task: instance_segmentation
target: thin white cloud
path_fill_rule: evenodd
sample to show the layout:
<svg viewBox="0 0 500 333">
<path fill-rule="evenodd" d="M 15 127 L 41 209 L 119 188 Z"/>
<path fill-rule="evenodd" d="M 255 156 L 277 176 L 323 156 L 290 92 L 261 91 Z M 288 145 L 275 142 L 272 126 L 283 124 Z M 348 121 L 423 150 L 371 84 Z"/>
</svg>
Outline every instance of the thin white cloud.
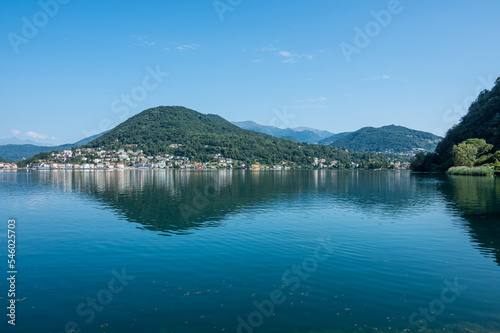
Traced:
<svg viewBox="0 0 500 333">
<path fill-rule="evenodd" d="M 251 62 L 256 63 L 263 61 L 260 59 L 255 59 Z"/>
<path fill-rule="evenodd" d="M 314 56 L 310 54 L 299 54 L 293 53 L 289 51 L 277 49 L 274 45 L 270 45 L 270 46 L 261 49 L 261 51 L 263 51 L 272 52 L 278 55 L 287 58 L 282 62 L 285 63 L 294 63 L 298 62 L 299 59 L 304 59 L 311 60 Z"/>
<path fill-rule="evenodd" d="M 12 129 L 11 132 L 14 136 L 16 136 L 22 133 L 20 132 L 22 131 L 20 131 L 16 129 Z"/>
<path fill-rule="evenodd" d="M 132 35 L 131 38 L 132 38 L 139 42 L 139 45 L 152 46 L 156 45 L 155 44 L 155 42 L 150 41 L 148 37 L 147 36 L 139 35 Z"/>
<path fill-rule="evenodd" d="M 260 50 L 262 51 L 279 51 L 279 49 L 278 49 L 271 44 L 269 47 L 265 47 Z"/>
<path fill-rule="evenodd" d="M 296 100 L 297 102 L 302 103 L 308 103 L 323 102 L 327 100 L 327 98 L 323 96 L 321 96 L 317 98 L 313 98 L 302 100 Z"/>
<path fill-rule="evenodd" d="M 289 106 L 289 109 L 300 110 L 322 109 L 328 107 L 329 106 L 325 104 L 309 103 L 302 103 L 300 104 Z"/>
<path fill-rule="evenodd" d="M 292 58 L 296 58 L 300 59 L 301 58 L 305 58 L 309 60 L 311 60 L 313 57 L 313 55 L 307 54 L 294 54 L 290 52 L 286 51 L 281 51 L 280 50 L 279 55 L 286 57 Z"/>
<path fill-rule="evenodd" d="M 177 50 L 183 52 L 181 51 L 190 50 L 195 50 L 200 46 L 197 44 L 187 44 L 180 46 L 176 47 Z"/>
<path fill-rule="evenodd" d="M 383 75 L 377 76 L 364 79 L 366 81 L 383 80 L 390 79 L 390 76 L 385 74 Z"/>
<path fill-rule="evenodd" d="M 318 96 L 320 97 L 301 99 L 294 99 L 297 104 L 290 106 L 291 109 L 302 110 L 320 109 L 324 108 L 328 106 L 325 102 L 329 99 L 323 96 Z"/>
<path fill-rule="evenodd" d="M 45 139 L 49 138 L 49 136 L 44 134 L 33 132 L 35 131 L 29 131 L 24 134 L 24 135 L 31 138 L 38 139 Z M 51 137 L 51 139 L 56 140 L 56 138 L 55 137 Z"/>
</svg>

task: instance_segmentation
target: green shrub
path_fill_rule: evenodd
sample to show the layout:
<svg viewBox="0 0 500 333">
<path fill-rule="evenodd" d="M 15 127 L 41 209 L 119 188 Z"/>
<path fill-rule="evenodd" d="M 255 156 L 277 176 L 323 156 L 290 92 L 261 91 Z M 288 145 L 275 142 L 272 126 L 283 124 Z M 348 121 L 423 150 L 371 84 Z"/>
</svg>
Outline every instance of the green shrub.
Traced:
<svg viewBox="0 0 500 333">
<path fill-rule="evenodd" d="M 448 169 L 447 173 L 451 175 L 466 175 L 479 176 L 483 176 L 494 175 L 495 171 L 495 170 L 489 167 L 483 166 L 479 166 L 481 167 L 452 167 Z"/>
</svg>

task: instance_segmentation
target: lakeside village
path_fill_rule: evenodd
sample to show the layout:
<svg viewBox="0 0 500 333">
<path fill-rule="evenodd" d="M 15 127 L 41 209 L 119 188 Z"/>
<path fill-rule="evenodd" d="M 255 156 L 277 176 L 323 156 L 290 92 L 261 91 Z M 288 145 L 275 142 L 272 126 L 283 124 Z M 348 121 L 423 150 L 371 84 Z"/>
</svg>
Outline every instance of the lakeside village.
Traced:
<svg viewBox="0 0 500 333">
<path fill-rule="evenodd" d="M 121 149 L 117 150 L 110 150 L 102 148 L 74 148 L 58 152 L 46 153 L 49 155 L 44 159 L 40 159 L 35 163 L 28 163 L 25 168 L 33 170 L 113 170 L 136 169 L 195 169 L 199 170 L 220 169 L 240 169 L 263 170 L 286 170 L 294 168 L 302 168 L 292 163 L 283 161 L 280 165 L 267 166 L 257 163 L 250 165 L 246 165 L 241 161 L 223 157 L 221 154 L 212 154 L 213 160 L 210 162 L 198 162 L 190 161 L 189 157 L 176 156 L 169 154 L 165 154 L 154 156 L 145 156 L 142 150 Z M 311 166 L 314 168 L 328 168 L 333 169 L 338 168 L 338 160 L 327 161 L 314 156 Z M 410 162 L 391 162 L 391 168 L 403 170 L 410 168 Z M 18 165 L 14 163 L 0 163 L 0 169 L 17 169 Z M 350 168 L 358 168 L 359 164 L 351 162 Z M 178 148 L 181 144 L 172 144 L 169 148 Z"/>
</svg>

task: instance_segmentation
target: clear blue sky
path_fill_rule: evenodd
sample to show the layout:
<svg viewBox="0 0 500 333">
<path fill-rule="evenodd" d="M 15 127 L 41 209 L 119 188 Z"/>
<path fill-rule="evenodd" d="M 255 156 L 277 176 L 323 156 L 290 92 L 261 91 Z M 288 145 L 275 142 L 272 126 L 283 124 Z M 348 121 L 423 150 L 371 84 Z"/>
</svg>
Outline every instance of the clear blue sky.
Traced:
<svg viewBox="0 0 500 333">
<path fill-rule="evenodd" d="M 72 142 L 115 125 L 147 108 L 162 105 L 182 105 L 204 113 L 215 113 L 232 121 L 252 120 L 262 124 L 283 127 L 307 126 L 337 132 L 355 130 L 364 126 L 400 125 L 441 134 L 454 124 L 480 90 L 491 87 L 500 73 L 500 2 L 496 0 L 461 1 L 377 0 L 361 1 L 219 0 L 215 9 L 214 0 L 156 1 L 99 1 L 65 0 L 55 8 L 55 0 L 27 1 L 4 0 L 0 3 L 1 107 L 0 138 L 15 136 L 21 139 L 32 138 L 54 144 Z M 380 13 L 377 22 L 373 13 Z"/>
</svg>

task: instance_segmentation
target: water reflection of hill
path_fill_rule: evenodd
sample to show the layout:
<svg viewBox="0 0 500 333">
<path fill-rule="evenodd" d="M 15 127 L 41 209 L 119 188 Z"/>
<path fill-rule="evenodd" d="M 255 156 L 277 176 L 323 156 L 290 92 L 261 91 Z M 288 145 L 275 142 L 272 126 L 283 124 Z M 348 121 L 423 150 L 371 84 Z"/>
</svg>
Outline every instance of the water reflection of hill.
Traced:
<svg viewBox="0 0 500 333">
<path fill-rule="evenodd" d="M 92 199 L 115 211 L 129 221 L 141 224 L 142 228 L 163 233 L 185 233 L 194 228 L 217 226 L 225 216 L 266 205 L 300 202 L 305 196 L 309 200 L 328 200 L 333 204 L 345 206 L 369 215 L 386 215 L 390 217 L 407 214 L 410 207 L 425 204 L 426 191 L 436 190 L 411 176 L 409 172 L 317 171 L 263 171 L 220 171 L 214 172 L 200 171 L 188 172 L 169 170 L 155 171 L 85 172 L 67 172 L 46 174 L 40 173 L 38 177 L 47 177 L 51 183 L 86 194 Z"/>
<path fill-rule="evenodd" d="M 447 180 L 439 185 L 439 189 L 443 192 L 451 208 L 463 218 L 466 223 L 471 239 L 478 245 L 478 249 L 484 254 L 495 257 L 495 261 L 500 265 L 500 179 L 495 177 L 446 176 Z"/>
<path fill-rule="evenodd" d="M 305 198 L 343 206 L 370 216 L 394 218 L 403 217 L 408 214 L 418 214 L 434 198 L 443 198 L 452 210 L 461 217 L 472 240 L 485 255 L 494 255 L 500 265 L 500 186 L 498 178 L 485 177 L 441 176 L 405 172 L 323 171 L 299 171 L 273 172 L 243 171 L 189 172 L 169 170 L 156 171 L 68 172 L 33 173 L 39 185 L 55 187 L 70 192 L 79 192 L 120 215 L 127 221 L 137 223 L 142 228 L 164 234 L 184 234 L 198 228 L 220 226 L 223 219 L 228 215 L 260 208 L 264 205 L 278 205 L 284 210 L 288 204 L 295 205 Z"/>
<path fill-rule="evenodd" d="M 65 187 L 81 192 L 124 217 L 127 221 L 142 224 L 141 228 L 164 233 L 185 233 L 192 229 L 220 225 L 220 220 L 230 214 L 266 203 L 271 203 L 286 193 L 300 193 L 314 187 L 314 179 L 309 177 L 293 178 L 288 173 L 276 172 L 220 171 L 193 171 L 187 172 L 170 170 L 146 171 L 94 172 L 54 173 L 44 175 L 50 178 L 52 185 L 55 181 L 58 187 Z"/>
</svg>

